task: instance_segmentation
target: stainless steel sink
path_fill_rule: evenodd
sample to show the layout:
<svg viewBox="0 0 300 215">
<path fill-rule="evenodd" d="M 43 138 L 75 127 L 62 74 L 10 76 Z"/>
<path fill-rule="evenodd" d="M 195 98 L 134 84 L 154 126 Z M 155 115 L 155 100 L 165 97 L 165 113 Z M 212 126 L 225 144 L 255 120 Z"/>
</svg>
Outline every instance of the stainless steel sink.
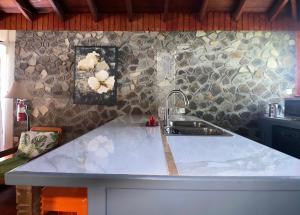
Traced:
<svg viewBox="0 0 300 215">
<path fill-rule="evenodd" d="M 231 134 L 211 124 L 204 121 L 198 120 L 200 121 L 170 121 L 170 126 L 163 126 L 163 130 L 165 135 L 168 136 L 177 136 L 175 135 L 181 136 L 179 135 L 194 136 L 232 136 Z"/>
</svg>

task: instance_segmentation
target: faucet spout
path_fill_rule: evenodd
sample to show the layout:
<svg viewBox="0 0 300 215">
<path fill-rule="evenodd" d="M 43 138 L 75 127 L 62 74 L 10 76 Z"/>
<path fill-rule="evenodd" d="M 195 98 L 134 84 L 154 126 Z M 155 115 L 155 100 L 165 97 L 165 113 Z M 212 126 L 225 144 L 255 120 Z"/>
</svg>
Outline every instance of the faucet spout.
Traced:
<svg viewBox="0 0 300 215">
<path fill-rule="evenodd" d="M 189 101 L 186 95 L 179 89 L 174 89 L 176 90 L 171 90 L 168 94 L 168 95 L 166 99 L 165 116 L 164 120 L 165 122 L 165 126 L 169 126 L 169 117 L 170 113 L 169 109 L 169 105 L 168 101 L 171 95 L 176 94 L 180 94 L 182 96 L 186 107 L 189 105 Z"/>
</svg>

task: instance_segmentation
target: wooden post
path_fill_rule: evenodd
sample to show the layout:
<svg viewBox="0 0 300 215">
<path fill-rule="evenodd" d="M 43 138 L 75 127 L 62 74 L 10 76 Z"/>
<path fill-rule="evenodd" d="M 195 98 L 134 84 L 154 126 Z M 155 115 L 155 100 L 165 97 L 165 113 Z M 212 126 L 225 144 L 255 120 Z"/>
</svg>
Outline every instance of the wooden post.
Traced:
<svg viewBox="0 0 300 215">
<path fill-rule="evenodd" d="M 97 22 L 99 20 L 98 7 L 95 0 L 87 0 L 88 5 L 92 15 L 94 21 Z"/>
<path fill-rule="evenodd" d="M 127 0 L 125 1 L 126 5 L 127 15 L 130 22 L 133 20 L 133 11 L 132 4 L 132 0 Z"/>
<path fill-rule="evenodd" d="M 234 12 L 232 18 L 233 16 L 234 21 L 238 21 L 242 15 L 242 14 L 244 11 L 246 3 L 247 0 L 240 0 L 239 4 L 238 5 L 238 6 Z"/>
<path fill-rule="evenodd" d="M 205 16 L 207 11 L 208 1 L 209 0 L 202 0 L 200 12 L 199 10 L 199 20 L 202 21 L 203 21 L 203 20 Z"/>
<path fill-rule="evenodd" d="M 55 0 L 51 0 L 49 1 L 52 7 L 55 12 L 60 18 L 63 21 L 65 18 L 65 10 L 61 3 L 61 1 Z"/>
<path fill-rule="evenodd" d="M 19 10 L 28 21 L 32 22 L 33 20 L 33 18 L 35 14 L 35 10 L 31 4 L 26 0 L 15 0 L 15 2 Z"/>
<path fill-rule="evenodd" d="M 272 9 L 271 10 L 269 14 L 269 19 L 271 22 L 275 20 L 282 11 L 289 1 L 287 0 L 276 0 L 276 2 Z"/>
<path fill-rule="evenodd" d="M 22 186 L 16 186 L 16 193 L 17 215 L 39 215 L 40 213 L 40 187 Z"/>
</svg>

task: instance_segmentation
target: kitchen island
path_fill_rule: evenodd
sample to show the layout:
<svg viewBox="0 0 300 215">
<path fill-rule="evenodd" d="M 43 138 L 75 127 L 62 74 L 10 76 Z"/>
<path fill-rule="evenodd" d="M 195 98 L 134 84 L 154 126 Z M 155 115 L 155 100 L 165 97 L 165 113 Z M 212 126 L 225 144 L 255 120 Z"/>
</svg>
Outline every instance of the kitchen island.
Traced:
<svg viewBox="0 0 300 215">
<path fill-rule="evenodd" d="M 180 215 L 227 215 L 269 215 L 296 215 L 300 214 L 300 160 L 289 156 L 233 133 L 229 136 L 162 136 L 160 127 L 145 127 L 145 117 L 121 117 L 110 122 L 6 174 L 5 178 L 6 184 L 15 185 L 80 187 L 88 187 L 89 215 L 161 215 L 165 214 Z"/>
</svg>

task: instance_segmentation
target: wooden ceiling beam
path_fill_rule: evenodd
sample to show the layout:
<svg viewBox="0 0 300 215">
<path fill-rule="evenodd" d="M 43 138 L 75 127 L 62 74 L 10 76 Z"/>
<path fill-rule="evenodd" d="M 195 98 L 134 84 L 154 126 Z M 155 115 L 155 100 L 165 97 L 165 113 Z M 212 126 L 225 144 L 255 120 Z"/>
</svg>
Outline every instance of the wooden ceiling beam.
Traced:
<svg viewBox="0 0 300 215">
<path fill-rule="evenodd" d="M 209 0 L 202 0 L 201 6 L 199 14 L 199 20 L 202 21 L 203 20 L 205 16 L 207 11 L 208 1 Z"/>
<path fill-rule="evenodd" d="M 34 16 L 36 12 L 35 11 L 35 10 L 31 4 L 26 0 L 15 0 L 16 5 L 18 8 L 18 9 L 22 14 L 25 18 L 31 22 L 32 22 Z"/>
<path fill-rule="evenodd" d="M 169 0 L 165 0 L 164 2 L 164 6 L 163 19 L 164 23 L 167 19 L 169 10 Z"/>
<path fill-rule="evenodd" d="M 98 7 L 95 0 L 87 0 L 88 6 L 92 15 L 93 19 L 93 20 L 97 22 L 99 19 Z"/>
<path fill-rule="evenodd" d="M 126 8 L 129 21 L 132 21 L 133 19 L 133 11 L 132 4 L 132 0 L 125 0 L 126 2 Z"/>
<path fill-rule="evenodd" d="M 269 19 L 270 21 L 274 21 L 282 11 L 289 1 L 290 0 L 276 0 L 276 2 L 274 6 L 271 10 L 269 14 Z"/>
<path fill-rule="evenodd" d="M 291 10 L 292 16 L 294 20 L 297 20 L 297 15 L 298 17 L 297 10 L 297 1 L 295 0 L 290 0 L 291 6 Z"/>
<path fill-rule="evenodd" d="M 52 7 L 55 12 L 59 17 L 62 20 L 66 19 L 65 18 L 65 10 L 62 4 L 61 5 L 61 1 L 57 0 L 49 0 L 50 3 Z"/>
<path fill-rule="evenodd" d="M 232 16 L 234 21 L 238 21 L 239 20 L 241 16 L 244 11 L 247 0 L 240 0 L 238 6 L 234 12 Z"/>
</svg>

